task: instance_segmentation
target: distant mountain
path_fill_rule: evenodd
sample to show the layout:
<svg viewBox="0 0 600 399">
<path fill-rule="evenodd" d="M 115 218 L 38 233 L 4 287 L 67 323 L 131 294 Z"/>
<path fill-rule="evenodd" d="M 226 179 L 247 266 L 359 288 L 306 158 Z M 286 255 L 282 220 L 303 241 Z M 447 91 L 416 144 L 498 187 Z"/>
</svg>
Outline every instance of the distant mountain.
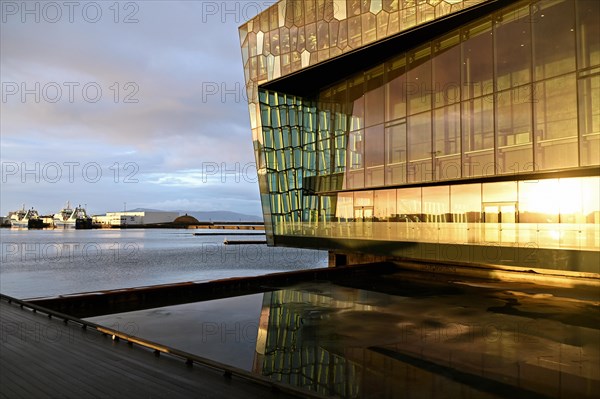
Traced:
<svg viewBox="0 0 600 399">
<path fill-rule="evenodd" d="M 226 222 L 263 222 L 262 216 L 250 215 L 229 211 L 199 211 L 177 210 L 171 212 L 178 212 L 181 216 L 186 214 L 195 217 L 198 221 L 205 222 L 209 221 Z M 145 208 L 135 208 L 128 211 L 140 212 L 145 211 L 149 212 L 154 211 L 161 211 L 161 210 Z"/>
</svg>

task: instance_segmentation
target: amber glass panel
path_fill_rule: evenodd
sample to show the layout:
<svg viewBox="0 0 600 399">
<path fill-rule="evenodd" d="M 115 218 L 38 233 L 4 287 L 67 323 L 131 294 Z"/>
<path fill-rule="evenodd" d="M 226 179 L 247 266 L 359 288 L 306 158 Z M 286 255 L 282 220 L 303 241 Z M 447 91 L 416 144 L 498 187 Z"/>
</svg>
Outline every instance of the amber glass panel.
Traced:
<svg viewBox="0 0 600 399">
<path fill-rule="evenodd" d="M 495 173 L 494 155 L 494 129 L 493 98 L 491 95 L 470 100 L 462 103 L 462 126 L 464 159 L 463 172 L 463 176 L 468 177 L 487 175 L 491 175 Z"/>
<path fill-rule="evenodd" d="M 408 119 L 408 157 L 409 161 L 408 172 L 408 181 L 413 182 L 428 181 L 432 180 L 432 167 L 431 163 L 432 151 L 431 124 L 431 112 L 425 112 L 420 114 L 410 116 Z"/>
<path fill-rule="evenodd" d="M 531 79 L 531 40 L 529 16 L 529 5 L 517 9 L 502 11 L 496 15 L 494 27 L 494 31 L 496 55 L 495 61 L 496 71 L 496 82 L 497 90 L 503 90 L 529 83 Z"/>
<path fill-rule="evenodd" d="M 433 73 L 433 88 L 435 92 L 434 101 L 434 107 L 452 104 L 460 101 L 460 60 L 461 54 L 459 45 L 460 41 L 459 32 L 457 31 L 434 42 Z"/>
<path fill-rule="evenodd" d="M 435 168 L 436 180 L 448 179 L 461 177 L 461 126 L 460 103 L 434 110 L 434 118 L 433 123 Z"/>
<path fill-rule="evenodd" d="M 391 219 L 395 217 L 397 213 L 396 194 L 396 190 L 379 190 L 374 192 L 374 211 L 375 221 L 386 221 Z"/>
<path fill-rule="evenodd" d="M 386 81 L 388 82 L 385 87 L 385 93 L 386 113 L 385 117 L 386 121 L 391 121 L 406 116 L 406 59 L 404 55 L 387 63 L 386 64 Z"/>
<path fill-rule="evenodd" d="M 491 30 L 491 20 L 487 19 L 461 29 L 462 45 L 462 98 L 466 99 L 493 93 L 493 38 Z"/>
<path fill-rule="evenodd" d="M 317 45 L 319 50 L 328 49 L 330 40 L 329 37 L 329 26 L 327 22 L 323 21 L 319 21 L 317 24 Z"/>
<path fill-rule="evenodd" d="M 467 185 L 461 185 L 451 186 L 451 196 L 450 201 L 451 205 L 452 221 L 459 223 L 477 223 L 481 222 L 481 184 L 469 184 Z"/>
<path fill-rule="evenodd" d="M 367 168 L 366 175 L 366 179 L 365 183 L 367 187 L 372 186 L 379 186 L 384 184 L 384 132 L 383 125 L 381 124 L 365 129 L 365 163 Z"/>
<path fill-rule="evenodd" d="M 594 177 L 582 178 L 582 187 L 583 191 L 582 195 L 583 201 L 583 215 L 587 223 L 591 223 L 600 224 L 600 177 L 596 176 Z"/>
<path fill-rule="evenodd" d="M 348 169 L 360 169 L 364 167 L 364 150 L 363 135 L 363 131 L 359 130 L 359 131 L 350 132 L 348 142 L 349 162 Z"/>
<path fill-rule="evenodd" d="M 554 1 L 538 2 L 535 7 L 532 16 L 533 42 L 535 69 L 535 79 L 539 80 L 574 71 L 575 67 L 575 27 L 574 2 L 570 0 Z"/>
<path fill-rule="evenodd" d="M 517 202 L 517 181 L 512 181 L 510 182 L 503 182 L 487 183 L 483 183 L 482 188 L 482 202 Z"/>
<path fill-rule="evenodd" d="M 592 77 L 579 79 L 578 83 L 579 105 L 579 128 L 581 135 L 581 166 L 600 165 L 600 76 L 597 75 Z"/>
<path fill-rule="evenodd" d="M 399 215 L 400 221 L 417 222 L 422 221 L 421 202 L 421 188 L 406 188 L 406 189 L 397 189 L 397 211 Z"/>
<path fill-rule="evenodd" d="M 355 220 L 369 221 L 373 219 L 374 206 L 373 201 L 373 191 L 363 191 L 359 192 L 354 192 L 354 216 Z"/>
<path fill-rule="evenodd" d="M 449 221 L 450 206 L 449 199 L 450 201 L 449 193 L 450 195 L 449 186 L 440 186 L 438 187 L 423 187 L 422 192 L 422 212 L 424 215 L 425 221 L 434 222 L 445 222 Z"/>
<path fill-rule="evenodd" d="M 496 97 L 497 144 L 498 148 L 497 163 L 497 173 L 514 173 L 533 170 L 533 160 L 531 118 L 532 99 L 531 94 L 531 86 L 528 85 L 498 93 Z"/>
<path fill-rule="evenodd" d="M 600 2 L 595 0 L 578 0 L 576 3 L 578 18 L 578 25 L 576 28 L 577 32 L 578 66 L 581 69 L 600 65 L 600 24 L 598 20 L 600 13 Z"/>
<path fill-rule="evenodd" d="M 353 219 L 353 193 L 338 193 L 336 216 L 340 221 L 347 221 Z"/>
<path fill-rule="evenodd" d="M 431 158 L 432 149 L 431 136 L 431 112 L 426 112 L 416 115 L 414 115 L 408 118 L 409 125 L 408 132 L 408 143 L 409 147 L 408 154 L 411 161 L 424 159 L 427 158 Z"/>
<path fill-rule="evenodd" d="M 360 97 L 356 99 L 351 103 L 352 108 L 351 113 L 351 117 L 350 126 L 351 130 L 355 130 L 360 129 L 364 127 L 364 97 Z"/>
<path fill-rule="evenodd" d="M 397 125 L 391 126 L 385 129 L 386 168 L 386 184 L 397 184 L 406 182 L 406 149 L 406 123 L 402 123 Z"/>
<path fill-rule="evenodd" d="M 365 73 L 365 126 L 371 126 L 378 124 L 383 123 L 384 117 L 384 89 L 383 85 L 384 79 L 384 72 L 383 65 L 380 66 Z"/>
<path fill-rule="evenodd" d="M 575 73 L 536 83 L 534 92 L 535 102 L 536 169 L 552 169 L 578 166 L 577 115 L 577 103 Z"/>
<path fill-rule="evenodd" d="M 361 18 L 359 15 L 354 17 L 348 18 L 348 45 L 352 48 L 356 48 L 360 46 L 362 41 L 361 34 Z"/>
<path fill-rule="evenodd" d="M 559 223 L 559 207 L 561 194 L 561 188 L 558 183 L 558 179 L 543 179 L 545 180 L 519 181 L 519 223 Z"/>
<path fill-rule="evenodd" d="M 408 105 L 408 114 L 410 115 L 431 109 L 431 94 L 432 90 L 431 83 L 431 49 L 429 44 L 412 51 L 408 54 L 409 67 L 406 86 Z"/>
<path fill-rule="evenodd" d="M 365 129 L 365 137 L 366 149 L 365 153 L 366 165 L 368 167 L 383 165 L 384 163 L 384 132 L 383 125 L 379 125 Z"/>
</svg>

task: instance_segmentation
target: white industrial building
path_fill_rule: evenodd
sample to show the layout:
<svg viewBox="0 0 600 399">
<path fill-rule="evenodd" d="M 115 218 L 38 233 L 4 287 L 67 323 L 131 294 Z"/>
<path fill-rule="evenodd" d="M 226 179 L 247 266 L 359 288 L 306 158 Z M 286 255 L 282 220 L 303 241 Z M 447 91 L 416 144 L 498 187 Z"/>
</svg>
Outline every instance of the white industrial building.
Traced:
<svg viewBox="0 0 600 399">
<path fill-rule="evenodd" d="M 93 216 L 94 223 L 96 223 L 106 227 L 111 226 L 144 225 L 174 222 L 173 221 L 180 215 L 176 212 L 152 211 L 127 211 L 123 212 L 108 212 L 104 215 Z"/>
</svg>

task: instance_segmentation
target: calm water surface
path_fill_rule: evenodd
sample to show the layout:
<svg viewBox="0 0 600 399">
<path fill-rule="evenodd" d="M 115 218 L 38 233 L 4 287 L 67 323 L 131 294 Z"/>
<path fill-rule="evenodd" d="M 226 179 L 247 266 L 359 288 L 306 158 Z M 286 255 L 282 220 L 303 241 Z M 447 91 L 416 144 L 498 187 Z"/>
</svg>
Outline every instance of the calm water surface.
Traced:
<svg viewBox="0 0 600 399">
<path fill-rule="evenodd" d="M 208 232 L 231 233 L 231 230 L 137 229 L 58 230 L 34 230 L 0 229 L 1 251 L 0 292 L 20 299 L 46 296 L 189 281 L 204 281 L 230 277 L 259 275 L 269 273 L 327 266 L 327 252 L 282 248 L 270 248 L 265 245 L 244 245 L 224 246 L 222 240 L 262 240 L 261 236 L 248 237 L 231 235 L 225 236 L 194 236 L 193 232 Z"/>
</svg>

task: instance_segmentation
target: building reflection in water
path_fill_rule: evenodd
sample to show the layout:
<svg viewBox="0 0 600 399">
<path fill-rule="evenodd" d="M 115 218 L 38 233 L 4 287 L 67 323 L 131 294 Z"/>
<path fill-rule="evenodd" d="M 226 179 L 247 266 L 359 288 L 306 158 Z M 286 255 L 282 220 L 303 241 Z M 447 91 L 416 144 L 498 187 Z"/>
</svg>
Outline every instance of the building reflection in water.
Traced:
<svg viewBox="0 0 600 399">
<path fill-rule="evenodd" d="M 349 398 L 402 398 L 559 397 L 597 397 L 600 392 L 600 352 L 598 302 L 597 293 L 593 302 L 561 297 L 561 293 L 542 291 L 528 285 L 527 291 L 500 289 L 497 282 L 486 286 L 465 284 L 441 285 L 405 283 L 396 275 L 394 285 L 383 282 L 394 295 L 322 283 L 265 293 L 257 343 L 254 371 L 282 382 L 323 394 Z"/>
</svg>

